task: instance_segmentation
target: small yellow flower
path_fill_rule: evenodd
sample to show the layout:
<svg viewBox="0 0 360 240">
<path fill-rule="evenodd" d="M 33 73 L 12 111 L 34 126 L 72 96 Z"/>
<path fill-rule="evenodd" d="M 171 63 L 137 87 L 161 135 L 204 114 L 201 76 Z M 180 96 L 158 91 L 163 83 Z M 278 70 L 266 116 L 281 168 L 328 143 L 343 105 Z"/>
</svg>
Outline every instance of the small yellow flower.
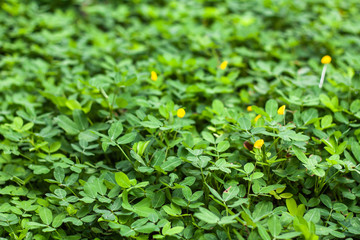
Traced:
<svg viewBox="0 0 360 240">
<path fill-rule="evenodd" d="M 184 117 L 186 113 L 184 109 L 182 108 L 181 108 L 177 110 L 177 115 L 179 118 L 183 118 Z"/>
<path fill-rule="evenodd" d="M 155 71 L 151 71 L 151 80 L 156 81 L 157 81 L 158 77 L 156 72 Z"/>
<path fill-rule="evenodd" d="M 256 123 L 261 117 L 261 115 L 257 115 L 254 120 Z"/>
<path fill-rule="evenodd" d="M 279 115 L 284 115 L 286 106 L 284 105 L 280 107 L 277 112 Z"/>
<path fill-rule="evenodd" d="M 262 139 L 257 140 L 254 144 L 254 147 L 258 149 L 262 149 L 261 148 L 263 145 L 264 144 L 264 140 Z"/>
<path fill-rule="evenodd" d="M 332 60 L 330 56 L 328 55 L 326 55 L 322 57 L 321 62 L 323 64 L 329 64 L 331 61 Z"/>
<path fill-rule="evenodd" d="M 252 110 L 252 106 L 248 106 L 247 109 L 247 111 L 251 112 Z"/>
<path fill-rule="evenodd" d="M 223 61 L 220 66 L 220 67 L 222 70 L 226 69 L 228 62 L 229 61 Z"/>
</svg>

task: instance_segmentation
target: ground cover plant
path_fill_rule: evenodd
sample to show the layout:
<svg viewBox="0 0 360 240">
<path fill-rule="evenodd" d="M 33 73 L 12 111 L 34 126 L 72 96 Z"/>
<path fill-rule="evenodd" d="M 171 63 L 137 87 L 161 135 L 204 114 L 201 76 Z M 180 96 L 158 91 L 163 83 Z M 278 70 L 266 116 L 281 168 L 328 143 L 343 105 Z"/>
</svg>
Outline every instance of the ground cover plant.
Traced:
<svg viewBox="0 0 360 240">
<path fill-rule="evenodd" d="M 0 2 L 0 91 L 0 239 L 246 239 L 360 239 L 360 129 L 359 71 L 360 67 L 360 4 L 358 0 L 303 0 L 202 1 L 198 0 L 176 1 L 27 1 L 8 0 Z"/>
</svg>

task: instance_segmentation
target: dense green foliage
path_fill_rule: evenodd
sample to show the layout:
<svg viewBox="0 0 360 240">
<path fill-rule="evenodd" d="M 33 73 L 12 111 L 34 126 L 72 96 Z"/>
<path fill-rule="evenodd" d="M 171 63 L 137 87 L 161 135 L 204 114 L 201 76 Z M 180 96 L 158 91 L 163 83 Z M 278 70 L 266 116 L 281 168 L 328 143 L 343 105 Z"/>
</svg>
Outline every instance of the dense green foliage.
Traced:
<svg viewBox="0 0 360 240">
<path fill-rule="evenodd" d="M 292 0 L 162 1 L 34 1 L 5 0 L 0 2 L 0 92 L 0 237 L 14 239 L 207 239 L 359 239 L 360 233 L 360 101 L 357 97 L 360 90 L 360 2 L 356 0 Z M 323 55 L 330 55 L 333 61 L 328 65 L 323 89 L 318 87 L 323 65 L 320 60 Z M 176 116 L 179 108 L 185 109 L 185 116 Z M 277 110 L 285 104 L 285 114 Z"/>
</svg>

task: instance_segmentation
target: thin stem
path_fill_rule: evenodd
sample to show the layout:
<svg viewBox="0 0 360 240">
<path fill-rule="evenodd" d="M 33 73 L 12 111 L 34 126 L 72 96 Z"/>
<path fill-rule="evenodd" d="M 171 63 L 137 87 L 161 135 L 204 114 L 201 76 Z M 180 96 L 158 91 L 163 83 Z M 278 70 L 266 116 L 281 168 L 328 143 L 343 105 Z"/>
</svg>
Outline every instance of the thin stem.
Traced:
<svg viewBox="0 0 360 240">
<path fill-rule="evenodd" d="M 132 164 L 132 161 L 130 159 L 121 147 L 117 144 L 116 145 L 121 151 L 125 156 L 127 160 L 131 162 Z"/>
<path fill-rule="evenodd" d="M 70 191 L 77 197 L 78 197 L 76 193 L 68 186 L 61 184 L 61 186 L 64 186 Z"/>
<path fill-rule="evenodd" d="M 323 190 L 322 188 L 327 184 L 327 182 L 340 172 L 341 171 L 338 171 L 334 174 L 324 182 L 322 187 L 321 188 L 322 190 L 319 191 L 319 196 L 321 193 L 321 191 L 325 191 L 328 187 L 327 185 Z"/>
<path fill-rule="evenodd" d="M 320 82 L 319 84 L 319 88 L 322 88 L 324 81 L 326 71 L 327 67 L 327 64 L 325 64 L 322 71 Z"/>
<path fill-rule="evenodd" d="M 224 225 L 224 231 L 225 229 L 226 231 L 226 232 L 228 239 L 232 240 L 230 239 L 232 239 L 229 231 L 229 227 L 226 227 L 226 229 Z"/>
</svg>

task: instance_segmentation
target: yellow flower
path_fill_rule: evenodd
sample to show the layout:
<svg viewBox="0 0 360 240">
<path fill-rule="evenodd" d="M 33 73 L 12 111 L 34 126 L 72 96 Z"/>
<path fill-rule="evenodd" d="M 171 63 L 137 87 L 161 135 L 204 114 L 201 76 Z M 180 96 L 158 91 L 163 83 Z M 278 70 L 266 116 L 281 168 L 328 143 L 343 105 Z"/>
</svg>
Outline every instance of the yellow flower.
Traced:
<svg viewBox="0 0 360 240">
<path fill-rule="evenodd" d="M 284 115 L 286 106 L 284 105 L 280 107 L 277 112 L 279 115 Z"/>
<path fill-rule="evenodd" d="M 247 109 L 247 111 L 251 112 L 252 110 L 252 106 L 248 106 Z"/>
<path fill-rule="evenodd" d="M 157 81 L 158 77 L 156 72 L 155 71 L 151 71 L 151 80 L 156 81 Z"/>
<path fill-rule="evenodd" d="M 332 60 L 330 56 L 328 55 L 326 55 L 322 57 L 321 62 L 323 64 L 329 64 L 331 61 Z"/>
<path fill-rule="evenodd" d="M 263 145 L 264 144 L 264 140 L 262 139 L 257 140 L 254 144 L 254 147 L 258 149 L 262 149 L 261 148 Z"/>
<path fill-rule="evenodd" d="M 256 123 L 261 117 L 261 115 L 257 115 L 254 120 Z"/>
<path fill-rule="evenodd" d="M 229 61 L 223 61 L 220 66 L 220 67 L 222 70 L 226 69 L 228 62 Z"/>
<path fill-rule="evenodd" d="M 182 108 L 181 108 L 177 110 L 177 115 L 179 118 L 183 118 L 184 117 L 186 113 L 184 109 Z"/>
</svg>

